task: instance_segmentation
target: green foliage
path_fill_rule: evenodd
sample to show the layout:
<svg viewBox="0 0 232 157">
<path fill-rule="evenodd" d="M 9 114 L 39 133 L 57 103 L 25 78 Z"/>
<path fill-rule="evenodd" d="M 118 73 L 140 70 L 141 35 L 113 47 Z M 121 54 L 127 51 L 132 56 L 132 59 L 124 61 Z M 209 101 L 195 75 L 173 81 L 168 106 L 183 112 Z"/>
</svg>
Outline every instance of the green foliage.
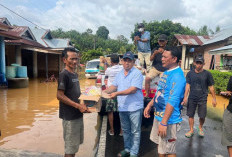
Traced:
<svg viewBox="0 0 232 157">
<path fill-rule="evenodd" d="M 153 21 L 148 23 L 144 22 L 143 22 L 145 26 L 145 31 L 149 31 L 151 39 L 150 40 L 151 44 L 151 48 L 154 48 L 157 44 L 159 35 L 164 34 L 166 34 L 168 37 L 168 43 L 169 45 L 173 45 L 174 34 L 181 34 L 192 35 L 196 35 L 196 32 L 187 27 L 183 26 L 179 23 L 173 23 L 172 21 L 168 20 L 164 20 L 160 22 L 158 21 Z M 136 24 L 134 30 L 135 31 L 131 33 L 131 37 L 133 41 L 134 35 L 134 33 L 138 31 L 137 28 L 138 24 Z"/>
<path fill-rule="evenodd" d="M 229 78 L 232 76 L 232 72 L 222 72 L 215 70 L 209 70 L 211 73 L 214 79 L 214 84 L 215 82 L 214 88 L 215 86 L 215 91 L 218 95 L 221 91 L 226 91 L 227 85 L 229 81 Z"/>
<path fill-rule="evenodd" d="M 82 52 L 81 61 L 81 63 L 85 63 L 90 60 L 100 58 L 98 57 L 103 56 L 103 53 L 101 49 L 96 49 L 98 50 L 89 50 L 85 52 Z"/>
<path fill-rule="evenodd" d="M 89 51 L 92 50 L 97 49 L 97 53 L 98 52 L 100 51 L 102 54 L 100 55 L 106 55 L 108 54 L 124 52 L 125 50 L 134 52 L 135 48 L 133 44 L 128 44 L 128 39 L 126 39 L 123 35 L 119 35 L 116 40 L 112 39 L 107 39 L 101 38 L 94 34 L 92 34 L 92 30 L 88 28 L 84 33 L 80 33 L 75 30 L 66 31 L 66 32 L 60 28 L 51 32 L 53 37 L 56 38 L 66 38 L 70 39 L 72 43 L 75 47 L 81 51 L 82 55 L 85 58 L 81 59 L 81 63 L 85 64 L 85 61 L 92 59 L 93 57 L 87 53 L 88 51 L 91 55 L 93 53 Z M 94 57 L 97 56 L 99 55 L 95 55 Z"/>
<path fill-rule="evenodd" d="M 97 36 L 104 39 L 108 39 L 109 31 L 105 26 L 100 26 L 97 31 L 96 34 Z"/>
</svg>

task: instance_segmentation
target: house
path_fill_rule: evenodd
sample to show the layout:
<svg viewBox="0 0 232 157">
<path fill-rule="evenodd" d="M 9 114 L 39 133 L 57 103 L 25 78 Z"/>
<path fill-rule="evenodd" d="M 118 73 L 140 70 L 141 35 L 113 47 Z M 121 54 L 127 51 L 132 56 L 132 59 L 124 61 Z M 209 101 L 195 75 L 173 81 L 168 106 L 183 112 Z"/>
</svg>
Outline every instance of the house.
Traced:
<svg viewBox="0 0 232 157">
<path fill-rule="evenodd" d="M 182 35 L 176 34 L 174 35 L 176 39 L 174 43 L 174 45 L 178 46 L 182 51 L 181 68 L 186 72 L 192 68 L 193 60 L 196 55 L 200 53 L 203 54 L 204 52 L 204 48 L 203 50 L 202 46 L 206 41 L 210 39 L 209 36 L 204 36 L 186 35 Z"/>
<path fill-rule="evenodd" d="M 232 28 L 227 28 L 229 29 L 224 29 L 219 32 L 218 32 L 211 37 L 210 40 L 207 41 L 202 45 L 204 49 L 204 56 L 206 64 L 205 63 L 205 68 L 208 69 L 220 69 L 221 66 L 222 68 L 224 61 L 225 63 L 227 59 L 231 60 L 231 53 L 228 53 L 232 44 Z"/>
<path fill-rule="evenodd" d="M 0 69 L 1 69 L 5 69 L 5 66 L 10 66 L 13 62 L 23 66 L 27 66 L 28 74 L 28 78 L 44 77 L 48 78 L 50 76 L 54 74 L 57 78 L 59 72 L 63 67 L 61 59 L 62 50 L 67 47 L 72 47 L 71 42 L 67 39 L 57 39 L 52 37 L 50 30 L 47 30 L 35 28 L 32 29 L 26 26 L 11 26 L 10 22 L 5 18 L 0 18 L 0 44 L 1 52 L 5 52 L 0 54 L 0 58 L 2 61 L 0 65 Z M 0 73 L 6 73 L 2 70 L 3 72 L 0 71 Z"/>
</svg>

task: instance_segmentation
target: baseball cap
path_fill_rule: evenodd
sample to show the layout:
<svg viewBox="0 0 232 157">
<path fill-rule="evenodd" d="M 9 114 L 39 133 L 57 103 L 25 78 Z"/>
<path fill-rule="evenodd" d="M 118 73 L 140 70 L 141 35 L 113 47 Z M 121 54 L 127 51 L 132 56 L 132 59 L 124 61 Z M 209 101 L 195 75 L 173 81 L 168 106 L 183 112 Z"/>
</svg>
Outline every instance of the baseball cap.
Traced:
<svg viewBox="0 0 232 157">
<path fill-rule="evenodd" d="M 197 57 L 196 55 L 195 62 L 200 62 L 204 63 L 204 59 L 202 55 L 198 55 Z"/>
<path fill-rule="evenodd" d="M 130 58 L 128 59 L 134 60 L 134 54 L 130 51 L 126 52 L 123 56 L 123 60 L 125 58 Z"/>
<path fill-rule="evenodd" d="M 165 40 L 166 41 L 167 40 L 167 36 L 165 34 L 161 34 L 158 39 L 159 40 Z"/>
<path fill-rule="evenodd" d="M 138 26 L 138 28 L 144 28 L 144 24 L 143 23 L 139 23 Z"/>
</svg>

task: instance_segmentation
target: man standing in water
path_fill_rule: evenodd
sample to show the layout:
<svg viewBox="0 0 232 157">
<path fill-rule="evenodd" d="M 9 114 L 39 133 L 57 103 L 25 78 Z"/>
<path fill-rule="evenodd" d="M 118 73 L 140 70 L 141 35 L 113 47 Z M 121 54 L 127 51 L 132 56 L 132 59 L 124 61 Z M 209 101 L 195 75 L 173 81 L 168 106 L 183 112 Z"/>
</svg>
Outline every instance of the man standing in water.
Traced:
<svg viewBox="0 0 232 157">
<path fill-rule="evenodd" d="M 185 134 L 185 137 L 189 138 L 193 136 L 194 134 L 194 128 L 193 130 L 194 122 L 194 117 L 196 108 L 198 107 L 199 125 L 197 128 L 198 134 L 199 136 L 204 137 L 203 124 L 204 124 L 207 110 L 207 105 L 208 87 L 213 97 L 212 102 L 213 107 L 216 107 L 216 97 L 214 89 L 214 81 L 211 73 L 203 69 L 204 63 L 204 59 L 202 55 L 197 55 L 199 56 L 196 56 L 194 64 L 195 64 L 195 69 L 187 73 L 186 80 L 186 86 L 184 98 L 182 105 L 183 105 L 187 104 L 187 116 L 189 117 L 189 121 L 190 131 Z M 188 100 L 188 104 L 187 103 Z"/>
<path fill-rule="evenodd" d="M 83 129 L 83 113 L 85 112 L 89 112 L 88 108 L 84 104 L 80 104 L 78 99 L 81 94 L 80 86 L 78 78 L 78 76 L 75 72 L 76 68 L 79 63 L 79 58 L 77 52 L 75 48 L 65 48 L 62 54 L 63 60 L 64 64 L 65 62 L 65 67 L 59 75 L 58 87 L 57 94 L 57 98 L 59 101 L 59 116 L 63 121 L 63 135 L 65 146 L 65 153 L 64 157 L 75 157 L 75 153 L 77 153 L 79 148 L 79 145 L 83 143 L 84 132 Z"/>
<path fill-rule="evenodd" d="M 181 57 L 181 53 L 177 50 L 179 49 L 172 47 L 174 48 L 168 48 L 163 52 L 162 59 L 162 63 L 163 67 L 167 68 L 168 70 L 164 72 L 160 79 L 157 90 L 156 97 L 151 100 L 147 106 L 144 111 L 144 117 L 149 119 L 150 115 L 150 111 L 153 106 L 155 107 L 155 115 L 152 130 L 150 135 L 150 139 L 158 145 L 158 151 L 159 157 L 166 157 L 164 156 L 172 157 L 176 157 L 176 144 L 177 136 L 176 134 L 179 127 L 179 123 L 182 121 L 181 112 L 181 103 L 183 99 L 184 95 L 185 85 L 186 83 L 183 71 L 181 69 L 178 65 L 178 63 Z"/>
</svg>

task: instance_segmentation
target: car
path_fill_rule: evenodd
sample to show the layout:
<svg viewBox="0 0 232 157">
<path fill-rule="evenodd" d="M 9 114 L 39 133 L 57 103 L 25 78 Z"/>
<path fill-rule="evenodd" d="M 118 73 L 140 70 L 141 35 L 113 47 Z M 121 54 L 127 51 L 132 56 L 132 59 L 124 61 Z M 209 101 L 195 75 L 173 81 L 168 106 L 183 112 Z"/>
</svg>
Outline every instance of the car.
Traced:
<svg viewBox="0 0 232 157">
<path fill-rule="evenodd" d="M 91 60 L 86 63 L 85 74 L 86 78 L 89 78 L 87 79 L 92 78 L 97 78 L 98 72 L 99 74 L 99 69 L 100 59 L 94 59 L 92 60 Z"/>
</svg>

